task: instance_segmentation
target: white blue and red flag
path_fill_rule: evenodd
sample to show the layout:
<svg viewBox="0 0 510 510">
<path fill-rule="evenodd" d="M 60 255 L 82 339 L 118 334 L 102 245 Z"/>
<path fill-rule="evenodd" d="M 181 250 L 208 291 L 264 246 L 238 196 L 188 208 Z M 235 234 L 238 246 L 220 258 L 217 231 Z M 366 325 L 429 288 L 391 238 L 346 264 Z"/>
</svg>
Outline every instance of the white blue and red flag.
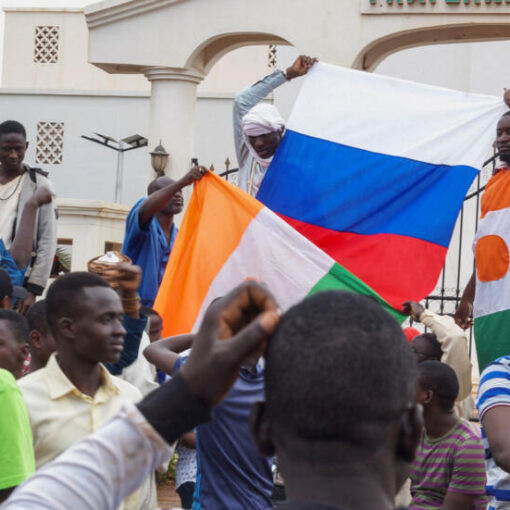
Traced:
<svg viewBox="0 0 510 510">
<path fill-rule="evenodd" d="M 442 268 L 457 216 L 466 193 L 491 148 L 498 119 L 507 110 L 501 98 L 465 93 L 318 63 L 308 73 L 288 123 L 286 133 L 262 183 L 258 199 L 396 308 L 400 308 L 404 300 L 422 300 L 434 287 Z"/>
</svg>

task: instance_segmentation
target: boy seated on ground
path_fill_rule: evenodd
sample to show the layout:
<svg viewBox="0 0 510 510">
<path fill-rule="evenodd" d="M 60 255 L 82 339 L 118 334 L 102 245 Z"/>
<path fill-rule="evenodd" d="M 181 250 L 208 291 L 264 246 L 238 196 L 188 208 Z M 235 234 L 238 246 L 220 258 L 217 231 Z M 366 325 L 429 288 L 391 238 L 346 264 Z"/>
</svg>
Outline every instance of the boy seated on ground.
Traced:
<svg viewBox="0 0 510 510">
<path fill-rule="evenodd" d="M 480 433 L 476 426 L 456 414 L 453 408 L 460 388 L 454 370 L 447 365 L 438 361 L 424 361 L 418 365 L 417 401 L 422 404 L 424 412 L 424 429 L 412 467 L 411 478 L 412 509 L 472 510 L 477 509 L 481 510 L 486 508 L 488 502 L 485 493 L 486 476 L 484 460 L 484 451 Z"/>
</svg>

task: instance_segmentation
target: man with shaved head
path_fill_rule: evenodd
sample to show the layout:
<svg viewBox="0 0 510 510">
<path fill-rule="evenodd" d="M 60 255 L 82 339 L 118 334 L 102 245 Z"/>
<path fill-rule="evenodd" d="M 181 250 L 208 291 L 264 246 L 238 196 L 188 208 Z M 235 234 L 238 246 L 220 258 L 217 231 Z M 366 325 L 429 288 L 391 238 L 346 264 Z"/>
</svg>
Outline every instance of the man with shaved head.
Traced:
<svg viewBox="0 0 510 510">
<path fill-rule="evenodd" d="M 208 171 L 203 167 L 194 166 L 186 175 L 176 181 L 166 176 L 159 177 L 150 183 L 147 190 L 148 197 L 140 199 L 134 206 L 127 217 L 124 241 L 122 252 L 132 259 L 133 263 L 141 267 L 143 272 L 139 292 L 142 305 L 152 307 L 165 271 L 166 265 L 178 230 L 174 223 L 174 215 L 182 212 L 183 202 L 182 189 L 200 179 Z"/>
</svg>

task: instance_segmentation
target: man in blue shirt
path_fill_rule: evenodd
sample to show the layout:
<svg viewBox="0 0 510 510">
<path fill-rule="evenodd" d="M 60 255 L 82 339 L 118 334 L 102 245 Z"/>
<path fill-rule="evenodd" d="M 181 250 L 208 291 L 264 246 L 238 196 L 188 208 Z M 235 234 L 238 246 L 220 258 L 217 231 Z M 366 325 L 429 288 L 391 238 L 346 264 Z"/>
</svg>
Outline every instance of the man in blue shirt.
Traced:
<svg viewBox="0 0 510 510">
<path fill-rule="evenodd" d="M 159 177 L 150 183 L 147 190 L 148 197 L 139 200 L 134 206 L 127 217 L 125 235 L 122 253 L 130 257 L 134 264 L 140 266 L 143 272 L 139 292 L 142 305 L 152 307 L 162 280 L 172 247 L 178 230 L 174 223 L 174 215 L 181 212 L 184 204 L 182 193 L 183 188 L 199 180 L 208 171 L 203 167 L 193 167 L 187 174 L 177 181 L 165 176 Z"/>
</svg>

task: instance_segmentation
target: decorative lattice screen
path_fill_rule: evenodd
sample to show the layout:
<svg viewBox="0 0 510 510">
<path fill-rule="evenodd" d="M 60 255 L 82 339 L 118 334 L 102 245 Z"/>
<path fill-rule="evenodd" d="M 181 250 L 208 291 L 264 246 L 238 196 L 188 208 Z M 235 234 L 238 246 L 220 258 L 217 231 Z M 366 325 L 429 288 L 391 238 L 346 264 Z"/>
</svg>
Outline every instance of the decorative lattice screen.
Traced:
<svg viewBox="0 0 510 510">
<path fill-rule="evenodd" d="M 39 63 L 58 63 L 59 32 L 60 26 L 35 26 L 34 62 Z"/>
<path fill-rule="evenodd" d="M 45 164 L 61 164 L 63 159 L 64 122 L 38 122 L 37 127 L 36 163 Z"/>
<path fill-rule="evenodd" d="M 269 45 L 268 54 L 268 66 L 270 70 L 274 71 L 276 67 L 277 63 L 277 49 L 276 45 Z"/>
</svg>

